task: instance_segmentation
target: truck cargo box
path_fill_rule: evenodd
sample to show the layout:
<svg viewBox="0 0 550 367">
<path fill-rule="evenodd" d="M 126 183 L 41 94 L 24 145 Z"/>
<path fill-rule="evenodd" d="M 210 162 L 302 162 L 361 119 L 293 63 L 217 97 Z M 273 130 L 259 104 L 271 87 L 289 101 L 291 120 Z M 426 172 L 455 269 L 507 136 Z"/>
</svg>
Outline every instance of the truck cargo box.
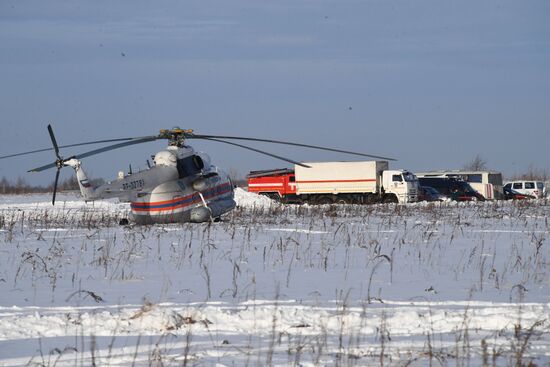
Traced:
<svg viewBox="0 0 550 367">
<path fill-rule="evenodd" d="M 302 194 L 331 193 L 329 194 L 350 193 L 379 193 L 380 179 L 381 172 L 388 169 L 388 161 L 364 161 L 362 162 L 310 162 L 304 163 L 312 168 L 307 168 L 295 165 L 296 189 L 296 194 Z"/>
</svg>

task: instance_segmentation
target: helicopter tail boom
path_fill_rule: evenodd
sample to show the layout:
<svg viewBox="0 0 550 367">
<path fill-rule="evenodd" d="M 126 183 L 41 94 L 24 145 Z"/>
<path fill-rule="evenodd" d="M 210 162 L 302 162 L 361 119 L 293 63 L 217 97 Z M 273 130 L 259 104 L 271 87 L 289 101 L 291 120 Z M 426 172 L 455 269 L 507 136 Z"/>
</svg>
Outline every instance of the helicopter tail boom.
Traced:
<svg viewBox="0 0 550 367">
<path fill-rule="evenodd" d="M 73 158 L 68 160 L 64 162 L 64 165 L 72 167 L 75 171 L 76 176 L 81 193 L 85 201 L 95 200 L 101 198 L 95 194 L 95 189 L 84 171 L 81 166 L 81 162 L 78 160 Z"/>
</svg>

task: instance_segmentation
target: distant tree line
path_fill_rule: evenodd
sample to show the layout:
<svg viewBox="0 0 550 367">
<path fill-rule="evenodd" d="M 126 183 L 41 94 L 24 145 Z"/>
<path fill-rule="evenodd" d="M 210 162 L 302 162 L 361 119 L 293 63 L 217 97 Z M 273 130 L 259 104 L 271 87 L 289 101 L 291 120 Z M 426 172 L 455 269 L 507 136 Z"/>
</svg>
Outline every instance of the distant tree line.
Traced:
<svg viewBox="0 0 550 367">
<path fill-rule="evenodd" d="M 245 176 L 241 174 L 241 172 L 237 169 L 233 167 L 231 167 L 228 172 L 228 174 L 230 177 L 232 182 L 235 186 L 242 187 L 246 187 L 248 183 L 248 182 Z"/>
<path fill-rule="evenodd" d="M 548 170 L 544 169 L 540 169 L 530 165 L 524 173 L 519 174 L 515 174 L 510 177 L 511 180 L 530 180 L 547 182 L 550 181 L 550 175 Z"/>
<path fill-rule="evenodd" d="M 487 163 L 486 161 L 481 155 L 477 154 L 472 160 L 466 163 L 463 167 L 464 170 L 477 171 L 487 170 Z"/>
<path fill-rule="evenodd" d="M 15 194 L 38 193 L 52 192 L 54 183 L 53 182 L 47 186 L 37 185 L 31 185 L 26 182 L 23 178 L 19 177 L 13 182 L 4 177 L 0 181 L 0 194 Z M 71 190 L 78 190 L 79 188 L 78 183 L 76 177 L 72 177 L 58 182 L 58 191 Z"/>
<path fill-rule="evenodd" d="M 546 182 L 550 180 L 550 174 L 548 170 L 544 169 L 535 168 L 532 164 L 528 166 L 526 171 L 522 173 L 517 173 L 510 176 L 508 180 L 526 180 L 541 181 Z M 464 170 L 479 171 L 483 171 L 488 169 L 487 162 L 480 154 L 477 154 L 472 160 L 466 163 L 463 167 Z"/>
</svg>

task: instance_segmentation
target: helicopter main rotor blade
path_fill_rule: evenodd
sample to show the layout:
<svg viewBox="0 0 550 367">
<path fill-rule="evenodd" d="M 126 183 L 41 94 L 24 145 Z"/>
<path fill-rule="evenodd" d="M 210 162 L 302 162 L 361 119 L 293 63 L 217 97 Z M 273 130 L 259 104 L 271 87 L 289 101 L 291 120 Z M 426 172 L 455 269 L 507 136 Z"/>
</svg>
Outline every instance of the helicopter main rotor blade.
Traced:
<svg viewBox="0 0 550 367">
<path fill-rule="evenodd" d="M 61 167 L 58 167 L 57 170 L 55 178 L 53 192 L 52 201 L 52 205 L 56 204 L 55 203 L 57 189 L 60 172 Z"/>
<path fill-rule="evenodd" d="M 128 146 L 149 142 L 159 139 L 159 136 L 150 136 L 141 138 L 133 139 L 130 141 L 125 142 L 104 147 L 83 153 L 72 156 L 64 160 L 73 159 L 80 159 L 112 150 L 117 149 Z M 40 172 L 57 166 L 56 162 L 29 170 L 28 172 Z"/>
<path fill-rule="evenodd" d="M 242 140 L 263 142 L 303 147 L 322 150 L 343 153 L 348 154 L 368 157 L 377 159 L 381 159 L 390 161 L 394 161 L 397 159 L 375 155 L 368 154 L 355 152 L 332 148 L 313 145 L 298 143 L 283 141 L 268 139 L 254 138 L 234 136 L 227 136 L 205 135 L 188 134 L 185 136 L 189 139 L 193 138 L 200 139 L 214 138 L 219 139 Z"/>
<path fill-rule="evenodd" d="M 59 153 L 59 148 L 54 135 L 53 130 L 50 124 L 48 124 L 47 128 L 55 151 L 56 157 L 61 160 L 62 159 Z M 55 177 L 58 178 L 58 176 Z M 55 191 L 54 192 L 55 194 Z"/>
<path fill-rule="evenodd" d="M 149 142 L 154 141 L 160 138 L 157 136 L 149 136 L 135 139 L 122 143 L 112 145 L 104 147 L 83 153 L 74 156 L 71 158 L 80 159 L 108 151 L 128 146 Z"/>
<path fill-rule="evenodd" d="M 258 149 L 243 145 L 218 139 L 201 136 L 201 138 L 200 139 L 218 142 L 227 144 L 235 146 L 262 154 L 281 160 L 301 166 L 307 168 L 311 168 L 311 167 L 305 164 L 295 161 L 291 159 L 280 156 L 267 152 Z"/>
<path fill-rule="evenodd" d="M 58 147 L 59 149 L 64 148 L 75 147 L 80 146 L 97 144 L 106 143 L 110 143 L 124 141 L 129 141 L 137 139 L 140 139 L 140 137 L 133 138 L 124 138 L 110 139 L 93 141 L 64 145 Z M 9 158 L 26 155 L 54 150 L 54 148 L 44 148 L 36 150 L 18 153 L 2 156 L 0 156 L 0 160 L 2 159 Z"/>
</svg>

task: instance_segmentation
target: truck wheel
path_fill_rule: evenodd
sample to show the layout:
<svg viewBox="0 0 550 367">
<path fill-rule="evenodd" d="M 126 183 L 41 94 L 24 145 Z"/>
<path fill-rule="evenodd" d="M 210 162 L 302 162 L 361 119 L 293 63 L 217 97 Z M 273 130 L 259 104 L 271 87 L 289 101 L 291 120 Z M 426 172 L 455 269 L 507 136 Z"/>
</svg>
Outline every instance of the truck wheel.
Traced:
<svg viewBox="0 0 550 367">
<path fill-rule="evenodd" d="M 264 192 L 259 194 L 267 197 L 273 200 L 277 201 L 281 201 L 281 198 L 279 194 L 277 193 L 268 192 Z"/>
<path fill-rule="evenodd" d="M 333 201 L 331 197 L 324 195 L 316 199 L 316 204 L 322 205 L 327 204 L 333 204 Z"/>
<path fill-rule="evenodd" d="M 384 203 L 398 203 L 398 199 L 396 195 L 392 194 L 387 194 L 384 199 Z"/>
</svg>

